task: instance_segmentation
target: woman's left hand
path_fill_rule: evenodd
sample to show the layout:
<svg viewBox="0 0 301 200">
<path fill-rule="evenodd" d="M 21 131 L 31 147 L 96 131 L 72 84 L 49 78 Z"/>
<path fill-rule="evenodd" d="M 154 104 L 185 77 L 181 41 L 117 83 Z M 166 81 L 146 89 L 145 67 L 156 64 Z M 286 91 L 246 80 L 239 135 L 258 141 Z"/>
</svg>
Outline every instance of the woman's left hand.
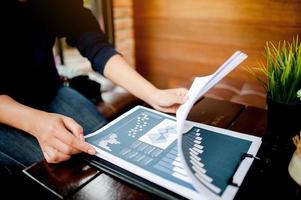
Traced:
<svg viewBox="0 0 301 200">
<path fill-rule="evenodd" d="M 154 92 L 150 94 L 148 103 L 154 108 L 159 111 L 160 111 L 168 113 L 176 113 L 176 112 L 180 105 L 186 102 L 188 98 L 187 94 L 188 90 L 185 88 L 176 88 L 174 89 L 168 89 L 162 90 L 158 89 Z"/>
</svg>

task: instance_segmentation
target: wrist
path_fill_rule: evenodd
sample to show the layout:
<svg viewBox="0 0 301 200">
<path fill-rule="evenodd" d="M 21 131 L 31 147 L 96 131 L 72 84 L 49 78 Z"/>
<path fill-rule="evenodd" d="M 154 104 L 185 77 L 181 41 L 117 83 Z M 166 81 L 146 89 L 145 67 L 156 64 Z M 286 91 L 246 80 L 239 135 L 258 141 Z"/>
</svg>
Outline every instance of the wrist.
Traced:
<svg viewBox="0 0 301 200">
<path fill-rule="evenodd" d="M 37 135 L 39 132 L 39 125 L 42 121 L 44 111 L 37 110 L 33 109 L 29 109 L 24 117 L 26 117 L 27 120 L 24 120 L 23 123 L 20 124 L 22 130 L 32 135 L 32 136 L 37 137 Z"/>
<path fill-rule="evenodd" d="M 160 99 L 159 95 L 159 91 L 161 91 L 157 88 L 153 86 L 153 87 L 147 90 L 145 90 L 145 98 L 143 100 L 150 105 L 153 105 L 157 103 L 155 103 L 158 99 L 159 97 Z"/>
</svg>

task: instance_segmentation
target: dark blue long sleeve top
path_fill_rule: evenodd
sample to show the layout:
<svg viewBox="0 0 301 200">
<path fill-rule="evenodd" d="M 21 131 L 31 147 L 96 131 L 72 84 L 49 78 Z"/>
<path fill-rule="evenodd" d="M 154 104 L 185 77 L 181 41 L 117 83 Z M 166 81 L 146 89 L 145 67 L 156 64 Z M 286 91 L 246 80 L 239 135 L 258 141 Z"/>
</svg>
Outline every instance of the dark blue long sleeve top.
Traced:
<svg viewBox="0 0 301 200">
<path fill-rule="evenodd" d="M 24 104 L 32 106 L 38 106 L 49 102 L 56 92 L 60 84 L 60 79 L 56 69 L 53 54 L 53 47 L 56 37 L 66 37 L 68 43 L 76 46 L 81 54 L 89 59 L 94 70 L 103 73 L 106 63 L 113 55 L 117 54 L 116 50 L 106 41 L 104 33 L 100 29 L 97 21 L 89 9 L 84 8 L 82 0 L 29 0 L 24 3 L 14 0 L 6 0 L 5 7 L 7 10 L 2 29 L 2 48 L 5 53 L 1 53 L 0 72 L 0 94 L 6 94 L 18 101 Z"/>
</svg>

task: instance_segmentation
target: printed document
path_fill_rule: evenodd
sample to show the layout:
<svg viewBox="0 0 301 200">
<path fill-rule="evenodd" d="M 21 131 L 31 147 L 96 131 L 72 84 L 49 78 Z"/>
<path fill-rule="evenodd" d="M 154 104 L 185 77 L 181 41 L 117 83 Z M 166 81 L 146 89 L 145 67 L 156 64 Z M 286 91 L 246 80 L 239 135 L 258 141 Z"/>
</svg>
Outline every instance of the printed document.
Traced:
<svg viewBox="0 0 301 200">
<path fill-rule="evenodd" d="M 256 155 L 261 143 L 261 138 L 198 123 L 192 122 L 186 120 L 188 114 L 195 102 L 220 80 L 244 60 L 247 56 L 241 52 L 237 52 L 232 56 L 213 74 L 205 77 L 196 77 L 189 91 L 189 100 L 179 108 L 176 118 L 166 114 L 141 106 L 137 106 L 119 117 L 100 129 L 86 136 L 86 141 L 94 146 L 97 152 L 97 156 L 110 162 L 126 170 L 188 199 L 233 199 L 253 160 L 250 155 Z"/>
</svg>

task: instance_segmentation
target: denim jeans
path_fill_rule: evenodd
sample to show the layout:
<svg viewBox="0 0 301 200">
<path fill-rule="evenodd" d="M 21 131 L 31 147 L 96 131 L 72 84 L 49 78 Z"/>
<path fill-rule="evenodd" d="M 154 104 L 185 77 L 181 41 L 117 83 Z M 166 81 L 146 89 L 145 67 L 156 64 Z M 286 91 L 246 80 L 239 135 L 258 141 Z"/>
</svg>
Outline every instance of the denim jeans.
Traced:
<svg viewBox="0 0 301 200">
<path fill-rule="evenodd" d="M 37 140 L 29 134 L 17 129 L 4 125 L 0 125 L 0 165 L 5 168 L 11 173 L 20 172 L 24 168 L 44 158 Z M 46 105 L 44 110 L 48 112 L 63 114 L 72 118 L 83 127 L 85 134 L 89 133 L 99 128 L 104 125 L 107 121 L 98 111 L 94 104 L 87 99 L 76 91 L 70 88 L 66 87 L 61 87 L 58 91 L 56 95 L 50 103 Z"/>
</svg>

